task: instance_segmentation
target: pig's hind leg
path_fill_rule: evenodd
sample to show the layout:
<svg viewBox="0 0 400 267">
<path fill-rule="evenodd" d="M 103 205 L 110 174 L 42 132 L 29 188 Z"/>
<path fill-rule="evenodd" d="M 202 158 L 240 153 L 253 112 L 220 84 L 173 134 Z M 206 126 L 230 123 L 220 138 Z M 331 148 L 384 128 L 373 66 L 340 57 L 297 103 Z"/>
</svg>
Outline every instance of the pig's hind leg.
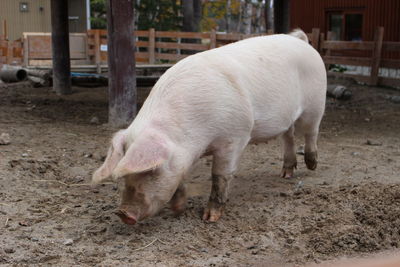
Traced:
<svg viewBox="0 0 400 267">
<path fill-rule="evenodd" d="M 306 165 L 309 170 L 315 170 L 317 166 L 317 142 L 319 130 L 319 126 L 322 116 L 316 117 L 318 116 L 302 116 L 296 123 L 296 128 L 298 127 L 304 135 L 305 141 L 305 149 L 304 160 Z"/>
<path fill-rule="evenodd" d="M 283 165 L 281 173 L 281 177 L 284 178 L 292 178 L 293 176 L 294 171 L 297 167 L 297 162 L 295 149 L 294 134 L 294 126 L 292 125 L 282 136 L 283 141 L 284 145 Z"/>
<path fill-rule="evenodd" d="M 220 142 L 218 148 L 215 149 L 213 155 L 212 180 L 212 185 L 211 192 L 208 204 L 203 213 L 203 220 L 211 222 L 216 222 L 222 215 L 226 203 L 228 199 L 228 193 L 229 185 L 234 176 L 234 172 L 236 171 L 239 159 L 250 138 L 240 138 L 242 139 L 231 140 L 224 142 Z"/>
</svg>

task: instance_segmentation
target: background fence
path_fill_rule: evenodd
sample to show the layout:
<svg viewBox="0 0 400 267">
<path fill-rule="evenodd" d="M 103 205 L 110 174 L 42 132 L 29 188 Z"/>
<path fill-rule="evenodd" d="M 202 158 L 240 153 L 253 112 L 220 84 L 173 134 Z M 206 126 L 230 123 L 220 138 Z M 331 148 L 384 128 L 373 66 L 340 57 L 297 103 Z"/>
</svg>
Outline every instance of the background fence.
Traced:
<svg viewBox="0 0 400 267">
<path fill-rule="evenodd" d="M 379 76 L 379 68 L 400 69 L 400 42 L 383 42 L 384 28 L 378 27 L 375 32 L 374 41 L 332 41 L 329 32 L 326 37 L 318 28 L 307 34 L 312 46 L 319 51 L 327 67 L 334 64 L 368 67 L 367 75 L 345 73 L 339 72 L 328 72 L 331 76 L 351 77 L 361 82 L 374 85 L 400 86 L 400 79 L 384 77 Z M 192 54 L 221 46 L 233 42 L 258 35 L 254 34 L 250 35 L 240 34 L 224 34 L 213 31 L 205 33 L 156 31 L 152 28 L 147 31 L 135 31 L 136 61 L 140 63 L 154 64 L 161 63 L 174 63 Z M 51 65 L 51 46 L 50 33 L 25 33 L 23 40 L 9 41 L 0 38 L 0 63 L 8 63 L 23 64 L 27 66 L 36 65 Z M 90 30 L 85 34 L 70 34 L 71 64 L 90 64 L 97 67 L 107 64 L 107 30 Z"/>
</svg>

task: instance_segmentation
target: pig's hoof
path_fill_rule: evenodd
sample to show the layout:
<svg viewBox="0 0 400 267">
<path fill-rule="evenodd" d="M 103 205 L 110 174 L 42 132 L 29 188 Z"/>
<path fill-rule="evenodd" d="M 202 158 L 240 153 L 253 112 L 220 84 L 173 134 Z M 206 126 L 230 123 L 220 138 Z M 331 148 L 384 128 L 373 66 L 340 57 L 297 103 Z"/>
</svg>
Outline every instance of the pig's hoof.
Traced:
<svg viewBox="0 0 400 267">
<path fill-rule="evenodd" d="M 311 170 L 315 170 L 317 167 L 317 152 L 305 152 L 304 158 L 307 168 Z"/>
<path fill-rule="evenodd" d="M 132 214 L 124 210 L 116 210 L 118 211 L 114 212 L 125 224 L 132 225 L 136 224 L 137 220 L 135 216 Z"/>
<path fill-rule="evenodd" d="M 205 208 L 203 215 L 203 220 L 206 221 L 211 222 L 215 222 L 219 220 L 222 215 L 223 211 L 223 207 L 213 207 L 215 206 L 211 204 L 211 205 L 209 204 L 207 208 Z"/>
<path fill-rule="evenodd" d="M 288 167 L 284 165 L 281 172 L 280 177 L 285 178 L 292 178 L 294 175 L 294 169 L 298 168 L 297 167 L 297 163 L 295 163 Z"/>
</svg>

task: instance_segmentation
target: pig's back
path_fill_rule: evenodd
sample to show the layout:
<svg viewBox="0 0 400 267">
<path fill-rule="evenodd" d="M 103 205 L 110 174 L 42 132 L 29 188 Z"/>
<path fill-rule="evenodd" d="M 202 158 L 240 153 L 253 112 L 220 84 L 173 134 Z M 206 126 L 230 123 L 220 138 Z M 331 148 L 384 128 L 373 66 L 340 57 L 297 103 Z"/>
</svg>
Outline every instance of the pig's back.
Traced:
<svg viewBox="0 0 400 267">
<path fill-rule="evenodd" d="M 144 112 L 147 116 L 152 113 L 159 117 L 167 116 L 173 112 L 175 124 L 202 127 L 206 124 L 210 130 L 210 135 L 237 132 L 239 134 L 252 129 L 254 135 L 262 135 L 268 138 L 278 134 L 289 127 L 300 115 L 307 108 L 323 110 L 326 88 L 326 75 L 324 65 L 319 55 L 310 45 L 299 39 L 286 35 L 263 36 L 248 39 L 191 56 L 180 61 L 166 72 L 156 84 L 138 116 L 137 121 Z"/>
</svg>

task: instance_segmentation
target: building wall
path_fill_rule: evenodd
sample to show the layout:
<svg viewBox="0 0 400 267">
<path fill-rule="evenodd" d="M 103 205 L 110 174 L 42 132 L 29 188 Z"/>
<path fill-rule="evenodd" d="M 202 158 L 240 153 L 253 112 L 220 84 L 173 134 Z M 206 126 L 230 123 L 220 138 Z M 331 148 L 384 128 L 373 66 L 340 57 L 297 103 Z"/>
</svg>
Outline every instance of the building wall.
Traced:
<svg viewBox="0 0 400 267">
<path fill-rule="evenodd" d="M 51 31 L 50 18 L 50 0 L 26 0 L 22 1 L 14 0 L 0 0 L 0 20 L 2 25 L 4 20 L 6 20 L 8 37 L 11 41 L 22 37 L 22 32 L 47 32 Z M 20 12 L 20 2 L 24 2 L 28 4 L 28 12 Z M 1 26 L 1 34 L 4 34 L 3 30 L 3 26 Z"/>
<path fill-rule="evenodd" d="M 3 21 L 6 20 L 7 28 L 7 33 L 9 40 L 14 40 L 22 37 L 22 32 L 51 32 L 51 21 L 50 0 L 0 0 L 0 34 L 4 35 L 3 25 Z M 70 32 L 83 32 L 87 30 L 86 9 L 86 0 L 69 0 L 69 14 L 70 18 L 76 17 L 80 18 L 78 20 L 74 19 L 70 19 Z M 28 12 L 20 12 L 20 2 L 28 3 Z"/>
<path fill-rule="evenodd" d="M 384 41 L 400 41 L 400 0 L 291 0 L 291 18 L 291 28 L 299 27 L 310 33 L 313 27 L 320 28 L 322 32 L 327 32 L 327 23 L 326 12 L 341 9 L 364 9 L 363 30 L 362 34 L 365 41 L 373 40 L 374 32 L 376 27 L 381 26 L 385 27 Z"/>
</svg>

